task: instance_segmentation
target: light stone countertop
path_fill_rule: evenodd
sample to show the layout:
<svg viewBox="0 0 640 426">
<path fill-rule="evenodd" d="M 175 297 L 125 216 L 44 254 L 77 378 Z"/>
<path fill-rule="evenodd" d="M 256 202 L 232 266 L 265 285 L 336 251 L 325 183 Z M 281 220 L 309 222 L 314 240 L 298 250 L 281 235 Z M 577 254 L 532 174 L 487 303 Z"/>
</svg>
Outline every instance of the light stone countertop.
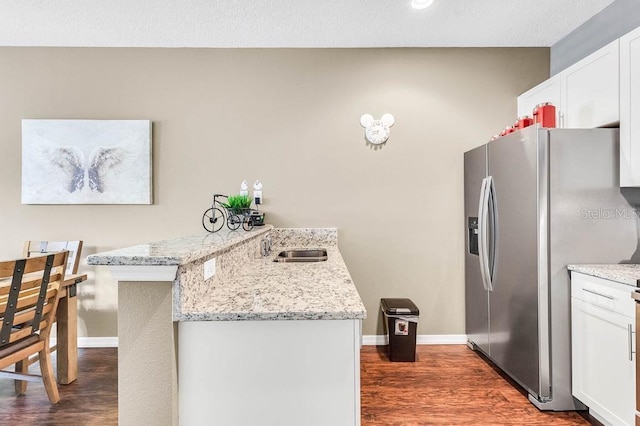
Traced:
<svg viewBox="0 0 640 426">
<path fill-rule="evenodd" d="M 271 261 L 282 248 L 275 249 L 267 259 L 253 259 L 245 263 L 241 273 L 215 286 L 209 286 L 205 281 L 198 286 L 191 286 L 188 295 L 182 294 L 180 312 L 174 312 L 174 320 L 179 321 L 272 320 L 323 320 L 362 319 L 366 318 L 366 311 L 341 255 L 337 247 L 323 247 L 327 249 L 328 259 L 322 262 L 312 263 L 281 263 Z M 309 246 L 305 248 L 321 248 Z"/>
<path fill-rule="evenodd" d="M 366 318 L 366 311 L 337 245 L 337 230 L 320 228 L 304 229 L 275 229 L 270 224 L 247 232 L 221 230 L 214 234 L 190 236 L 96 254 L 88 257 L 88 264 L 116 266 L 155 265 L 179 265 L 178 271 L 173 286 L 173 321 L 305 320 L 345 320 Z M 281 263 L 272 261 L 281 250 L 327 248 L 328 259 L 322 262 L 308 263 Z M 202 262 L 217 256 L 219 272 L 210 280 L 202 280 Z M 259 255 L 260 240 L 269 233 L 274 242 L 270 256 L 263 258 Z"/>
<path fill-rule="evenodd" d="M 237 230 L 232 231 L 224 227 L 219 231 L 214 233 L 201 232 L 201 233 L 173 239 L 165 240 L 95 254 L 87 257 L 87 265 L 128 265 L 132 266 L 171 265 L 184 265 L 215 253 L 232 247 L 257 236 L 264 234 L 273 229 L 273 225 L 265 225 L 260 227 L 255 227 L 250 231 Z"/>
<path fill-rule="evenodd" d="M 567 267 L 569 270 L 609 280 L 625 284 L 636 287 L 640 286 L 640 264 L 590 264 L 588 265 L 568 265 Z"/>
</svg>

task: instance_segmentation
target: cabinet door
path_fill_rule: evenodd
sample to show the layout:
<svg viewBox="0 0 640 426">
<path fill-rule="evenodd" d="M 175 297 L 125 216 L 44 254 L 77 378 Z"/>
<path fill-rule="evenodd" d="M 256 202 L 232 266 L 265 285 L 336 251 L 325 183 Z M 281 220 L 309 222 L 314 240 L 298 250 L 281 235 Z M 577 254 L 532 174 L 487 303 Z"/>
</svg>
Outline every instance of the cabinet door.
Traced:
<svg viewBox="0 0 640 426">
<path fill-rule="evenodd" d="M 561 127 L 561 75 L 557 74 L 517 97 L 517 113 L 518 117 L 527 116 L 533 117 L 533 111 L 536 105 L 547 102 L 549 102 L 556 106 L 556 121 L 557 127 Z"/>
<path fill-rule="evenodd" d="M 613 425 L 633 425 L 635 417 L 635 355 L 632 355 L 633 345 L 632 335 L 635 331 L 635 320 L 572 297 L 572 391 L 574 396 L 586 405 L 594 415 Z"/>
<path fill-rule="evenodd" d="M 636 426 L 640 426 L 640 373 L 640 369 L 638 366 L 638 362 L 636 357 L 636 393 L 635 391 L 636 399 Z M 636 349 L 640 348 L 640 337 L 637 332 L 638 328 L 640 324 L 640 302 L 638 302 L 635 307 L 636 323 L 636 331 L 635 335 Z"/>
<path fill-rule="evenodd" d="M 624 187 L 640 186 L 640 27 L 620 39 L 620 169 L 620 185 Z"/>
<path fill-rule="evenodd" d="M 592 128 L 604 126 L 619 122 L 620 118 L 619 113 L 619 43 L 617 39 L 608 45 L 561 72 L 562 80 L 562 102 L 565 128 Z"/>
</svg>

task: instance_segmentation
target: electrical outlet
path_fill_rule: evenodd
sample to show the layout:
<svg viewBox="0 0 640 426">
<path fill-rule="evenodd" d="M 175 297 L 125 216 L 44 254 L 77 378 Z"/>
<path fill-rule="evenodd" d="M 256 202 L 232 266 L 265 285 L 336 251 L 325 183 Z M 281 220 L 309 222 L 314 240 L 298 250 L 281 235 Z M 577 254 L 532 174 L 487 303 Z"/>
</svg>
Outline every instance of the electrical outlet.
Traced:
<svg viewBox="0 0 640 426">
<path fill-rule="evenodd" d="M 213 258 L 203 263 L 205 264 L 204 265 L 204 280 L 207 280 L 211 278 L 215 275 L 216 271 L 216 260 L 217 259 Z"/>
</svg>

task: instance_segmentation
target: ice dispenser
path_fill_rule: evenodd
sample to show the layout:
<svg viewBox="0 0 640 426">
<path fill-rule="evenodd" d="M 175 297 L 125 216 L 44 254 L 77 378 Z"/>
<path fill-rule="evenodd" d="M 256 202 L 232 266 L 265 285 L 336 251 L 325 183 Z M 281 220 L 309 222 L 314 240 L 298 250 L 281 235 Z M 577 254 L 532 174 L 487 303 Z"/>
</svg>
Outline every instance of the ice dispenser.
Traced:
<svg viewBox="0 0 640 426">
<path fill-rule="evenodd" d="M 479 255 L 478 246 L 478 217 L 468 217 L 468 246 L 470 254 Z"/>
</svg>

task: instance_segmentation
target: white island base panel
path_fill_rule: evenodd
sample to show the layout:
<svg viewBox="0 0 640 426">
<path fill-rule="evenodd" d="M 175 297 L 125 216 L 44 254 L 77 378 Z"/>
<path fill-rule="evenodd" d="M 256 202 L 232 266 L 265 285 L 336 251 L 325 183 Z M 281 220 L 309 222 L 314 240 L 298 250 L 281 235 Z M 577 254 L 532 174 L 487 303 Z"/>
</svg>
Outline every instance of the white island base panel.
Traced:
<svg viewBox="0 0 640 426">
<path fill-rule="evenodd" d="M 212 425 L 351 426 L 360 424 L 360 320 L 298 320 L 294 321 L 220 321 L 182 322 L 178 323 L 179 353 L 178 358 L 179 424 L 185 426 Z"/>
</svg>

